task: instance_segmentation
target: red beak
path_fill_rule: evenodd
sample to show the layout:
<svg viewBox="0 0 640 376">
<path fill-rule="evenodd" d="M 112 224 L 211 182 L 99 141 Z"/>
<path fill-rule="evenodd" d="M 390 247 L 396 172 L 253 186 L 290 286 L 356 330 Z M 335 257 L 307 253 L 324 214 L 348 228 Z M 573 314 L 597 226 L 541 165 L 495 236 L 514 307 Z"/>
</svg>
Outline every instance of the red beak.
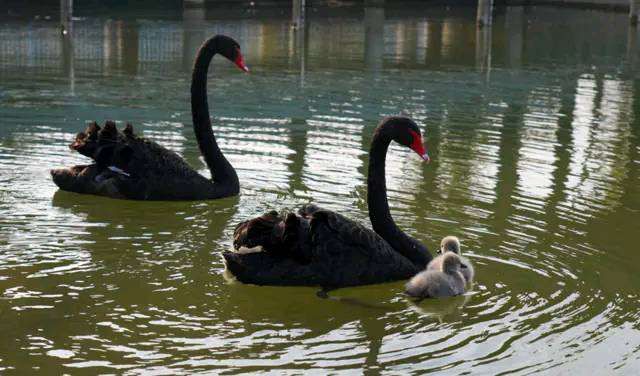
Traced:
<svg viewBox="0 0 640 376">
<path fill-rule="evenodd" d="M 421 136 L 417 133 L 413 131 L 409 130 L 413 136 L 413 141 L 410 147 L 413 150 L 426 162 L 430 162 L 430 159 L 423 145 Z"/>
<path fill-rule="evenodd" d="M 237 50 L 237 56 L 234 62 L 236 66 L 245 72 L 249 72 L 249 70 L 247 66 L 245 65 L 243 56 L 242 55 L 239 48 Z"/>
</svg>

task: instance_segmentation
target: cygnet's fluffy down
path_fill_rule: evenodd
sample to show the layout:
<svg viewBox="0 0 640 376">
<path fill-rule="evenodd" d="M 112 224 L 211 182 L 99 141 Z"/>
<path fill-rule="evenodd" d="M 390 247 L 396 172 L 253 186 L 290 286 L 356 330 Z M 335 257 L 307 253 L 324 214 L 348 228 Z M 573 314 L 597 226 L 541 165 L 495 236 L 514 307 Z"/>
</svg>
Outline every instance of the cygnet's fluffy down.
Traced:
<svg viewBox="0 0 640 376">
<path fill-rule="evenodd" d="M 439 252 L 440 255 L 434 258 L 427 266 L 427 270 L 440 270 L 441 268 L 443 255 L 448 252 L 452 252 L 458 255 L 461 261 L 461 271 L 467 283 L 472 282 L 474 277 L 474 269 L 472 264 L 469 259 L 461 255 L 461 247 L 458 238 L 454 236 L 448 236 L 442 239 Z"/>
<path fill-rule="evenodd" d="M 459 256 L 452 252 L 448 252 L 442 255 L 441 266 L 440 270 L 432 269 L 428 269 L 415 275 L 405 286 L 405 291 L 409 296 L 422 298 L 433 297 L 435 298 L 462 295 L 465 291 L 466 282 L 461 270 L 461 260 Z"/>
</svg>

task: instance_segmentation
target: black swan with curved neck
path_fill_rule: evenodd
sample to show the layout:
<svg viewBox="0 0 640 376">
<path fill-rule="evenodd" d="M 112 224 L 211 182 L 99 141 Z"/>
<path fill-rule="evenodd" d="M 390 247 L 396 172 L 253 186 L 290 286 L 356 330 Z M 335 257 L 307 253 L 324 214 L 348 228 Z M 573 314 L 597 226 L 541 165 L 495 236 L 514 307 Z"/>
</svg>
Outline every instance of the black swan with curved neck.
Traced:
<svg viewBox="0 0 640 376">
<path fill-rule="evenodd" d="M 191 105 L 194 130 L 200 150 L 213 178 L 208 179 L 198 173 L 175 153 L 150 140 L 135 135 L 132 127 L 129 123 L 124 130 L 119 131 L 114 122 L 108 120 L 102 128 L 94 122 L 84 132 L 78 133 L 70 148 L 93 159 L 95 163 L 52 170 L 51 174 L 54 182 L 60 189 L 79 193 L 100 195 L 116 198 L 144 200 L 186 200 L 213 199 L 237 195 L 239 191 L 239 182 L 236 172 L 220 150 L 212 130 L 207 98 L 207 74 L 209 65 L 214 55 L 218 53 L 235 63 L 240 69 L 247 71 L 238 43 L 229 37 L 218 35 L 207 40 L 199 50 L 193 67 L 191 89 Z"/>
<path fill-rule="evenodd" d="M 389 117 L 384 119 L 376 129 L 371 144 L 368 183 L 368 206 L 370 219 L 375 232 L 334 212 L 321 209 L 314 205 L 306 205 L 296 213 L 282 213 L 272 212 L 239 224 L 234 233 L 234 252 L 223 253 L 228 271 L 241 282 L 262 285 L 318 286 L 329 289 L 349 286 L 364 285 L 410 278 L 424 269 L 432 258 L 426 247 L 399 229 L 391 217 L 386 194 L 385 161 L 388 147 L 392 140 L 417 152 L 423 159 L 429 160 L 423 146 L 419 128 L 411 119 L 403 117 Z"/>
</svg>

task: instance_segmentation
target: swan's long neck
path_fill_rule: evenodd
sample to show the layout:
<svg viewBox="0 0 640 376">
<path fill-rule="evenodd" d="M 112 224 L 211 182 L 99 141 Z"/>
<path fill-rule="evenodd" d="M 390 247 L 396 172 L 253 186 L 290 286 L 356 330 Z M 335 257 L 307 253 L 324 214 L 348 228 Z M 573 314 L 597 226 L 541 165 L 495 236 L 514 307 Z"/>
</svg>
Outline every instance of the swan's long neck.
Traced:
<svg viewBox="0 0 640 376">
<path fill-rule="evenodd" d="M 391 137 L 386 133 L 383 125 L 376 130 L 371 145 L 368 178 L 368 208 L 370 218 L 374 231 L 389 243 L 393 249 L 407 258 L 419 267 L 425 267 L 432 258 L 426 247 L 419 242 L 402 231 L 395 223 L 391 215 L 388 203 L 385 176 L 385 164 L 388 147 L 391 141 Z"/>
<path fill-rule="evenodd" d="M 214 55 L 218 52 L 215 37 L 206 41 L 200 49 L 195 60 L 192 76 L 191 91 L 191 101 L 193 124 L 196 137 L 200 150 L 211 173 L 214 183 L 223 185 L 230 190 L 237 192 L 239 189 L 239 181 L 236 172 L 229 162 L 225 157 L 217 144 L 216 139 L 213 133 L 208 105 L 207 94 L 207 74 L 209 65 Z"/>
</svg>

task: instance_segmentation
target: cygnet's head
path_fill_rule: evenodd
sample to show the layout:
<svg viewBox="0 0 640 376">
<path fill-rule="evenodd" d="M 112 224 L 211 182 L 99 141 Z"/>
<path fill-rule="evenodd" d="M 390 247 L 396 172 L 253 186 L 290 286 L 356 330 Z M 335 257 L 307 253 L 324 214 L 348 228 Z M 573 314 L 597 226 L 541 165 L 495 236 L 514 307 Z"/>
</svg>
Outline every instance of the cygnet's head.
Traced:
<svg viewBox="0 0 640 376">
<path fill-rule="evenodd" d="M 447 252 L 452 252 L 458 254 L 460 254 L 460 248 L 461 248 L 459 240 L 456 236 L 447 236 L 442 239 L 440 247 L 439 254 L 443 254 Z"/>
<path fill-rule="evenodd" d="M 442 272 L 449 274 L 455 274 L 461 271 L 462 263 L 460 257 L 456 254 L 452 252 L 448 252 L 443 255 L 442 264 Z"/>
</svg>

